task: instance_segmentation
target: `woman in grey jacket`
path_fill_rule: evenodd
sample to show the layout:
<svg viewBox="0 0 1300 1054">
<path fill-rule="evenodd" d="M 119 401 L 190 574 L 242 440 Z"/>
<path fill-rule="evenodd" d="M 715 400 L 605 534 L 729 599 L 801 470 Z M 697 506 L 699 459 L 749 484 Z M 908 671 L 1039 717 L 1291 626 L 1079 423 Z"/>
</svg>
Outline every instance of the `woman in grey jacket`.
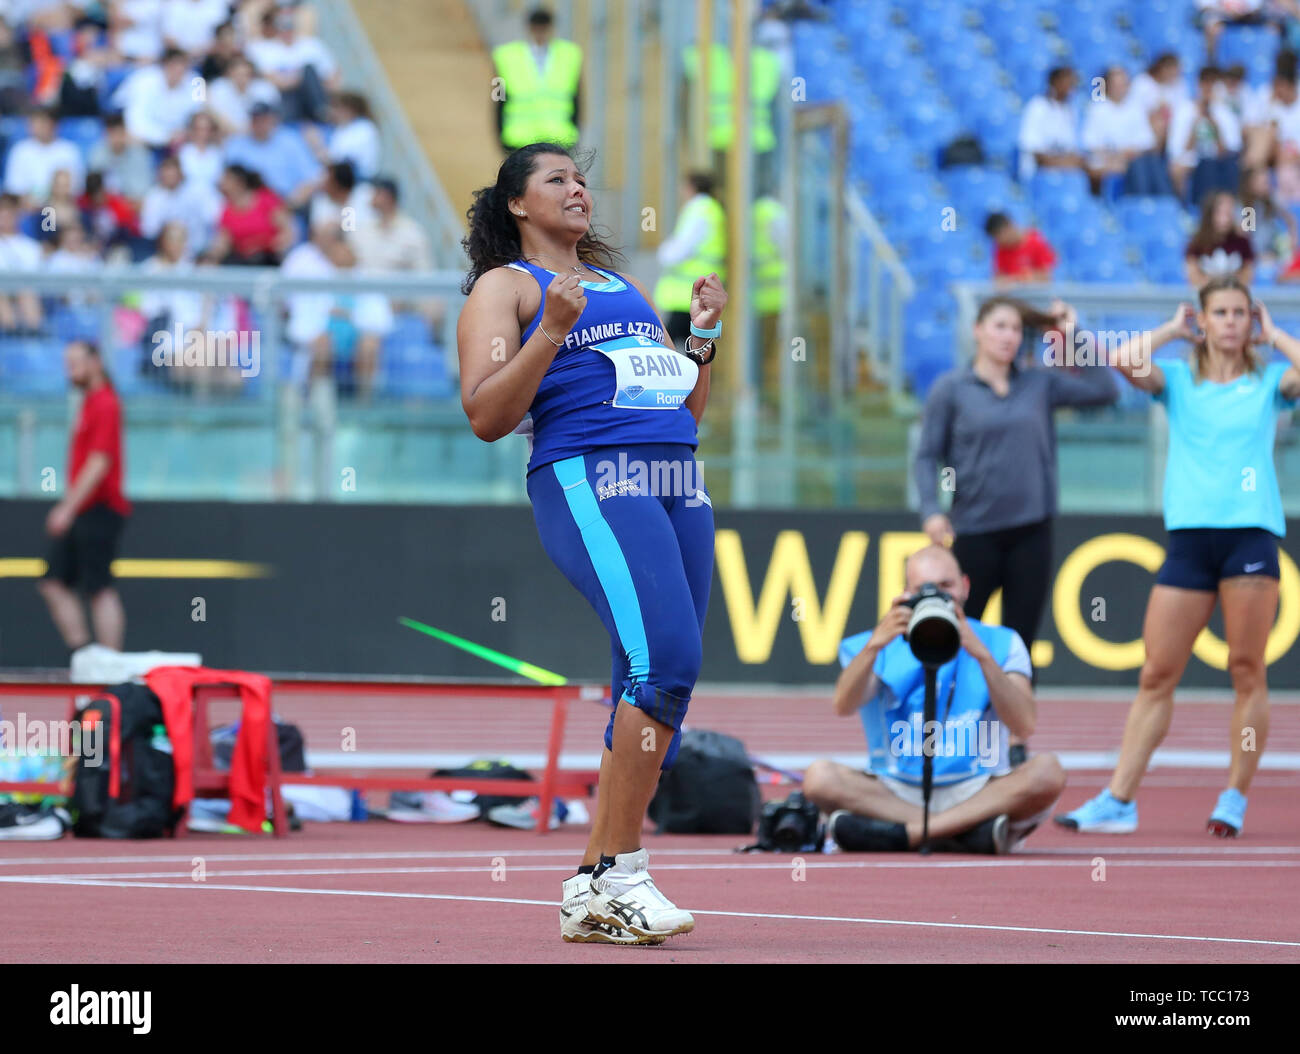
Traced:
<svg viewBox="0 0 1300 1054">
<path fill-rule="evenodd" d="M 924 531 L 937 544 L 951 545 L 971 584 L 965 614 L 978 620 L 993 592 L 1002 588 L 1002 624 L 1017 631 L 1028 649 L 1032 647 L 1049 588 L 1052 565 L 1052 521 L 1057 509 L 1057 461 L 1054 411 L 1059 407 L 1108 405 L 1118 398 L 1119 388 L 1109 367 L 1070 368 L 1017 363 L 1025 329 L 1044 330 L 1054 349 L 1071 348 L 1076 318 L 1072 308 L 1058 300 L 1044 313 L 1010 297 L 996 296 L 981 304 L 974 329 L 976 349 L 973 361 L 943 374 L 934 384 L 924 406 L 921 437 L 914 464 Z M 949 516 L 940 511 L 939 490 L 953 494 Z M 1072 361 L 1045 353 L 1043 361 Z"/>
</svg>

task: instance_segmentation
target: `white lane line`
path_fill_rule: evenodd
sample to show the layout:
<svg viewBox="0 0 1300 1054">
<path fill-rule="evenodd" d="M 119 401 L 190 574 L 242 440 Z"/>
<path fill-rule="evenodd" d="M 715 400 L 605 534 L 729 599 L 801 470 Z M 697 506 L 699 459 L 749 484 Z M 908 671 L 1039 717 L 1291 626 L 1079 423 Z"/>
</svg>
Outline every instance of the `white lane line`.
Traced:
<svg viewBox="0 0 1300 1054">
<path fill-rule="evenodd" d="M 381 770 L 416 768 L 420 769 L 457 768 L 490 751 L 468 747 L 464 751 L 438 753 L 387 751 L 356 752 L 311 750 L 306 751 L 306 762 L 309 769 L 339 769 L 362 768 Z M 1160 748 L 1153 755 L 1149 769 L 1226 769 L 1231 758 L 1227 750 Z M 856 768 L 863 768 L 864 752 L 840 753 L 788 752 L 765 754 L 763 759 L 784 768 L 805 769 L 817 758 L 826 758 Z M 1063 750 L 1053 751 L 1065 770 L 1112 770 L 1118 761 L 1118 750 Z M 1300 770 L 1300 752 L 1272 751 L 1260 756 L 1259 770 Z M 594 770 L 599 767 L 601 756 L 595 753 L 564 753 L 560 757 L 560 769 Z M 545 754 L 533 752 L 510 753 L 512 763 L 520 768 L 543 769 L 547 760 Z"/>
<path fill-rule="evenodd" d="M 1107 937 L 1134 939 L 1220 943 L 1283 947 L 1300 947 L 1300 941 L 1284 941 L 1259 939 L 1113 931 L 1101 931 L 910 920 L 710 910 L 691 908 L 692 914 L 722 917 L 869 925 Z M 425 893 L 411 893 L 356 890 L 314 889 L 295 887 L 234 885 L 215 885 L 207 883 L 121 882 L 91 879 L 69 879 L 47 884 L 120 888 L 186 889 L 310 895 L 345 896 L 525 905 L 555 908 L 559 902 L 545 900 Z"/>
<path fill-rule="evenodd" d="M 1090 859 L 1042 859 L 1021 858 L 1003 860 L 883 861 L 842 860 L 838 861 L 803 860 L 805 870 L 877 869 L 888 870 L 971 869 L 1033 867 L 1089 869 L 1094 866 Z M 206 879 L 231 877 L 474 874 L 491 874 L 501 868 L 490 865 L 453 866 L 350 868 L 204 869 Z M 56 873 L 0 876 L 0 884 L 56 883 L 72 879 L 127 880 L 169 878 L 194 882 L 191 867 L 177 871 Z M 1258 868 L 1300 868 L 1300 860 L 1127 860 L 1109 865 L 1113 868 L 1145 867 L 1166 868 L 1233 868 L 1239 870 Z M 742 868 L 726 863 L 656 864 L 656 871 L 752 870 L 788 873 L 793 865 L 792 859 L 747 863 Z M 506 869 L 514 873 L 572 873 L 572 865 L 511 865 Z"/>
</svg>

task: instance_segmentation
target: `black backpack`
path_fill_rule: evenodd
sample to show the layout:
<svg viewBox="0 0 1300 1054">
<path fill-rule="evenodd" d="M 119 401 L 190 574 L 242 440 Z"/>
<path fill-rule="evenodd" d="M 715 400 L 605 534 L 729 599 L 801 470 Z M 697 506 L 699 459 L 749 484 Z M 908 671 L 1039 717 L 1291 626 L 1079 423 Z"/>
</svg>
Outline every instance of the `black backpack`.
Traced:
<svg viewBox="0 0 1300 1054">
<path fill-rule="evenodd" d="M 658 833 L 748 834 L 752 832 L 760 810 L 761 794 L 744 745 L 734 737 L 706 730 L 684 732 L 678 755 L 672 768 L 661 774 L 657 791 L 649 807 L 649 816 L 657 825 Z"/>
<path fill-rule="evenodd" d="M 438 769 L 430 774 L 433 778 L 464 777 L 479 779 L 515 779 L 523 781 L 533 781 L 534 777 L 526 771 L 520 769 L 501 759 L 479 759 L 471 762 L 465 767 L 453 769 Z M 501 805 L 519 805 L 526 801 L 531 794 L 514 796 L 476 794 L 470 801 L 478 806 L 483 816 L 491 809 Z"/>
<path fill-rule="evenodd" d="M 308 771 L 305 760 L 305 741 L 301 730 L 298 726 L 274 719 L 277 735 L 282 773 L 300 773 Z M 224 725 L 210 731 L 214 767 L 221 771 L 229 771 L 238 737 L 239 725 Z"/>
<path fill-rule="evenodd" d="M 940 152 L 939 165 L 940 169 L 985 164 L 985 155 L 980 143 L 973 135 L 963 134 L 950 141 Z"/>
<path fill-rule="evenodd" d="M 79 716 L 83 730 L 99 722 L 102 750 L 97 764 L 95 756 L 87 757 L 84 749 L 76 770 L 71 809 L 75 818 L 73 832 L 80 837 L 130 838 L 153 838 L 172 833 L 184 812 L 173 807 L 175 775 L 171 743 L 166 733 L 161 705 L 152 691 L 143 684 L 126 683 L 107 689 L 106 695 L 92 700 Z M 111 797 L 111 781 L 115 762 L 112 742 L 117 738 L 116 767 L 120 783 L 117 796 Z M 107 696 L 117 700 L 116 708 Z"/>
</svg>

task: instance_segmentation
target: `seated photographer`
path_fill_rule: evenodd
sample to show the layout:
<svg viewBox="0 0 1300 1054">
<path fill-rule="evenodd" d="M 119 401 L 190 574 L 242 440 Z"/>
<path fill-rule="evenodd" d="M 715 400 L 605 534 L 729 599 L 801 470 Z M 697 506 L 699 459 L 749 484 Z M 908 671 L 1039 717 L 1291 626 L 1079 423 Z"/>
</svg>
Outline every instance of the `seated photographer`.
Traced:
<svg viewBox="0 0 1300 1054">
<path fill-rule="evenodd" d="M 833 706 L 837 716 L 861 713 L 869 748 L 869 770 L 865 772 L 827 760 L 814 761 L 805 774 L 803 793 L 830 817 L 827 833 L 846 851 L 902 851 L 919 847 L 922 834 L 922 766 L 925 741 L 932 740 L 933 774 L 929 827 L 931 846 L 935 850 L 997 854 L 1012 851 L 1047 816 L 1065 785 L 1065 774 L 1055 755 L 1039 754 L 1013 769 L 1007 757 L 1008 736 L 1029 737 L 1036 721 L 1029 654 L 1015 631 L 966 618 L 961 610 L 970 586 L 951 550 L 931 544 L 908 557 L 906 564 L 907 595 L 897 597 L 876 628 L 842 641 L 840 655 L 843 670 L 834 689 Z M 924 667 L 912 649 L 925 653 L 919 628 L 906 638 L 916 596 L 925 586 L 935 586 L 952 599 L 937 602 L 939 623 L 925 623 L 944 643 L 936 653 L 957 654 L 938 667 L 933 727 L 924 726 Z"/>
</svg>

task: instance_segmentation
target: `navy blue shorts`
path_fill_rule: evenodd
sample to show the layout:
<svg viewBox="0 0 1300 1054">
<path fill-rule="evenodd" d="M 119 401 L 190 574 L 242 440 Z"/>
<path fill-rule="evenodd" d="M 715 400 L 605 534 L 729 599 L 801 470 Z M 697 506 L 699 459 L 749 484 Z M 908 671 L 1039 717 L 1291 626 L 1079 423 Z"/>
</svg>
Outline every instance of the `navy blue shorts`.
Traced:
<svg viewBox="0 0 1300 1054">
<path fill-rule="evenodd" d="M 1216 592 L 1222 579 L 1240 576 L 1255 575 L 1280 578 L 1277 538 L 1270 532 L 1261 528 L 1194 528 L 1169 531 L 1166 559 L 1157 576 L 1157 584 L 1193 590 Z"/>
<path fill-rule="evenodd" d="M 714 527 L 712 507 L 691 448 L 682 444 L 643 444 L 620 448 L 606 448 L 538 467 L 527 477 L 527 488 L 543 548 L 554 563 L 595 609 L 610 636 L 614 702 L 625 701 L 675 730 L 663 766 L 670 767 L 680 745 L 680 729 L 702 663 L 702 635 L 713 571 Z M 612 747 L 613 712 L 604 739 Z"/>
</svg>

